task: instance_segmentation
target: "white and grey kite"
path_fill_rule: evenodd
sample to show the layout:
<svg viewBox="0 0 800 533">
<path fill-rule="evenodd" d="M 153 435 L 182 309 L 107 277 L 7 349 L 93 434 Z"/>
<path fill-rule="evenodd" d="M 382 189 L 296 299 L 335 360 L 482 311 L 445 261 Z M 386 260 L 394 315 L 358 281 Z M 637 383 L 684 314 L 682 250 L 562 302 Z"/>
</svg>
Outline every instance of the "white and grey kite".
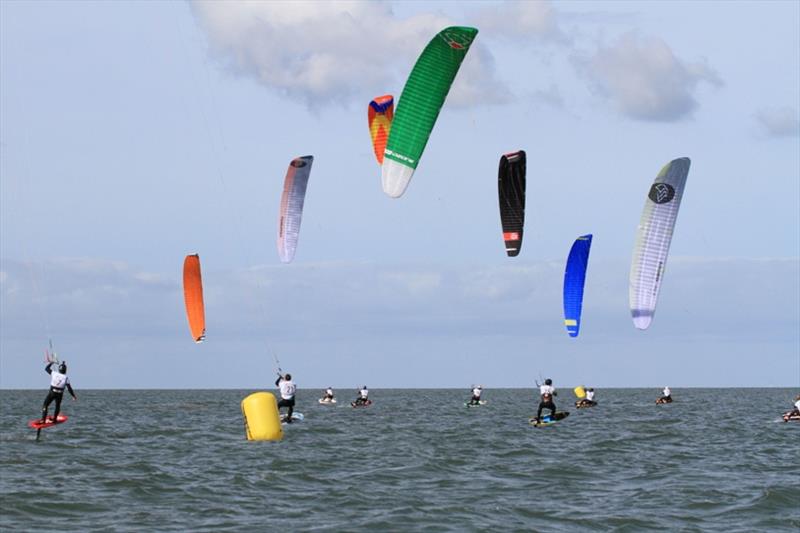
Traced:
<svg viewBox="0 0 800 533">
<path fill-rule="evenodd" d="M 294 257 L 297 247 L 307 186 L 313 160 L 313 156 L 296 157 L 290 162 L 285 179 L 279 212 L 277 247 L 280 259 L 284 263 L 290 263 Z"/>
<path fill-rule="evenodd" d="M 650 189 L 638 228 L 637 238 L 634 248 L 630 274 L 629 293 L 630 309 L 635 327 L 642 330 L 647 329 L 652 321 L 659 293 L 676 220 L 690 166 L 690 158 L 680 158 L 672 161 L 662 168 Z"/>
</svg>

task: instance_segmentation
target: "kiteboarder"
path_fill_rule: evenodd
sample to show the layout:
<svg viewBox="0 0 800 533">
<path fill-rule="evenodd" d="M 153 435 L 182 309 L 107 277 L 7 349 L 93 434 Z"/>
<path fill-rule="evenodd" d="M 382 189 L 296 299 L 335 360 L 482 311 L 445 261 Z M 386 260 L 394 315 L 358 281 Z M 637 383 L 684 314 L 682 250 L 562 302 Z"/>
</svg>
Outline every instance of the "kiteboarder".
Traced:
<svg viewBox="0 0 800 533">
<path fill-rule="evenodd" d="M 595 393 L 593 388 L 585 388 L 585 397 L 576 402 L 576 406 L 581 407 L 588 407 L 596 405 L 596 401 L 594 401 L 594 397 Z"/>
<path fill-rule="evenodd" d="M 66 388 L 74 400 L 78 400 L 70 383 L 69 379 L 66 375 L 67 371 L 66 361 L 62 361 L 56 370 L 52 368 L 55 362 L 49 362 L 44 370 L 52 377 L 48 394 L 43 404 L 41 423 L 47 422 L 47 413 L 51 402 L 55 399 L 55 410 L 52 418 L 55 422 L 60 412 L 61 402 L 63 398 L 64 389 Z"/>
<path fill-rule="evenodd" d="M 277 405 L 279 410 L 282 407 L 287 407 L 288 409 L 286 417 L 286 422 L 291 424 L 293 411 L 295 404 L 296 385 L 292 381 L 292 376 L 288 373 L 282 376 L 279 372 L 275 385 L 279 387 L 281 398 Z"/>
<path fill-rule="evenodd" d="M 784 422 L 788 422 L 790 420 L 800 420 L 800 394 L 795 397 L 794 408 L 790 411 L 783 414 L 783 418 Z"/>
<path fill-rule="evenodd" d="M 322 401 L 329 402 L 333 401 L 334 399 L 334 393 L 332 387 L 328 387 L 326 390 L 322 399 Z"/>
<path fill-rule="evenodd" d="M 670 403 L 673 401 L 671 397 L 671 391 L 669 387 L 670 386 L 665 386 L 662 392 L 662 396 L 658 398 L 659 399 L 655 402 L 661 404 Z"/>
<path fill-rule="evenodd" d="M 468 404 L 469 405 L 480 405 L 480 398 L 482 391 L 482 385 L 478 385 L 477 387 L 473 386 L 472 391 L 472 396 Z"/>
<path fill-rule="evenodd" d="M 553 401 L 553 397 L 557 394 L 555 387 L 552 386 L 552 380 L 549 378 L 545 380 L 544 384 L 540 386 L 540 394 L 541 398 L 537 413 L 536 420 L 537 425 L 541 422 L 541 416 L 542 410 L 546 408 L 551 411 L 551 417 L 554 417 L 556 413 L 556 407 Z"/>
<path fill-rule="evenodd" d="M 369 392 L 367 387 L 365 384 L 358 392 L 359 395 L 353 403 L 356 405 L 367 405 L 371 403 L 368 397 Z"/>
</svg>

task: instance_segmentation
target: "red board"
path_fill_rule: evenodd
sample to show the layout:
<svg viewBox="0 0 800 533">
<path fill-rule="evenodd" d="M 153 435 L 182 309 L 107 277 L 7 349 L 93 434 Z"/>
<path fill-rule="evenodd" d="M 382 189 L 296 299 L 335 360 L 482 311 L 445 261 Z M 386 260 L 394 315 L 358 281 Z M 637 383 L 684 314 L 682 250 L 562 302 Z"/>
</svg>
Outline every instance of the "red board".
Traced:
<svg viewBox="0 0 800 533">
<path fill-rule="evenodd" d="M 34 429 L 40 429 L 63 423 L 67 421 L 68 417 L 65 415 L 59 414 L 55 421 L 52 416 L 48 416 L 45 423 L 41 423 L 41 418 L 37 418 L 29 421 L 28 426 Z"/>
</svg>

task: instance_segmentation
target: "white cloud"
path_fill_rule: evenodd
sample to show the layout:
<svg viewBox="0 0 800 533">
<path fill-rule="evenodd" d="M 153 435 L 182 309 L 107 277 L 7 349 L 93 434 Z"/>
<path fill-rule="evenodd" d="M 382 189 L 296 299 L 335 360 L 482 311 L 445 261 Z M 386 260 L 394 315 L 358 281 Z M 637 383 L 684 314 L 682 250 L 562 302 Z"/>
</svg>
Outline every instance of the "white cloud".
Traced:
<svg viewBox="0 0 800 533">
<path fill-rule="evenodd" d="M 492 33 L 495 37 L 514 39 L 519 38 L 533 40 L 560 42 L 567 42 L 568 38 L 559 26 L 557 14 L 550 2 L 542 1 L 511 1 L 499 4 L 495 4 L 491 7 L 480 10 L 475 15 L 476 25 L 488 33 Z"/>
<path fill-rule="evenodd" d="M 435 365 L 434 376 L 446 380 L 467 354 L 484 354 L 500 364 L 525 363 L 531 350 L 543 350 L 567 372 L 576 352 L 563 327 L 561 293 L 563 261 L 523 262 L 493 266 L 420 264 L 332 263 L 277 265 L 237 271 L 203 272 L 208 341 L 198 348 L 189 337 L 178 270 L 172 276 L 147 273 L 118 262 L 87 260 L 56 261 L 47 264 L 46 298 L 37 298 L 26 264 L 4 260 L 5 279 L 0 286 L 0 340 L 7 379 L 2 386 L 13 386 L 29 374 L 29 358 L 10 358 L 7 354 L 39 354 L 50 332 L 60 349 L 81 363 L 81 382 L 99 387 L 132 385 L 118 380 L 113 369 L 127 361 L 146 360 L 150 375 L 140 375 L 136 386 L 243 386 L 260 360 L 272 356 L 264 348 L 293 355 L 294 365 L 306 367 L 306 380 L 326 381 L 337 374 L 344 383 L 353 368 L 341 360 L 374 364 L 373 374 L 386 383 L 398 384 L 392 373 L 398 360 Z M 628 260 L 589 261 L 580 346 L 609 362 L 609 371 L 633 381 L 654 360 L 697 345 L 703 357 L 718 356 L 719 346 L 769 345 L 781 358 L 796 357 L 800 311 L 800 262 L 796 259 L 713 259 L 671 257 L 653 326 L 645 333 L 634 330 L 627 307 Z M 208 374 L 186 382 L 186 366 L 199 357 L 205 357 Z M 717 376 L 718 368 L 697 366 L 701 376 Z M 42 312 L 48 316 L 49 332 L 41 322 Z M 636 354 L 631 360 L 619 355 L 619 350 Z"/>
<path fill-rule="evenodd" d="M 0 301 L 5 324 L 9 333 L 16 334 L 53 328 L 62 332 L 70 331 L 89 332 L 93 335 L 104 335 L 149 325 L 157 327 L 158 321 L 163 320 L 165 297 L 169 299 L 178 289 L 178 282 L 163 275 L 136 271 L 124 262 L 81 258 L 51 260 L 44 263 L 28 263 L 5 261 L 5 278 L 0 287 Z"/>
<path fill-rule="evenodd" d="M 755 113 L 755 117 L 761 128 L 764 133 L 771 137 L 795 137 L 800 136 L 800 117 L 797 108 L 792 108 L 788 107 L 767 108 L 761 109 Z"/>
<path fill-rule="evenodd" d="M 399 96 L 404 82 L 419 53 L 436 33 L 455 22 L 434 14 L 422 14 L 403 19 L 396 18 L 388 3 L 349 1 L 315 2 L 198 2 L 192 4 L 196 18 L 208 37 L 212 53 L 240 74 L 253 77 L 262 84 L 313 107 L 329 101 L 341 103 L 366 102 L 376 94 L 389 93 Z M 462 74 L 456 78 L 452 99 L 456 105 L 479 101 L 504 101 L 508 91 L 494 79 L 492 58 L 487 49 L 476 43 L 466 58 Z"/>
<path fill-rule="evenodd" d="M 476 105 L 499 104 L 507 103 L 513 99 L 511 90 L 494 77 L 495 67 L 494 58 L 487 48 L 479 42 L 475 42 L 463 62 L 458 74 L 455 79 L 447 99 L 447 105 L 455 107 L 468 107 Z"/>
<path fill-rule="evenodd" d="M 290 336 L 312 329 L 336 329 L 356 318 L 366 327 L 454 315 L 466 329 L 481 323 L 501 323 L 513 317 L 528 321 L 559 324 L 563 264 L 559 261 L 537 261 L 510 265 L 445 267 L 422 264 L 391 266 L 369 263 L 335 263 L 260 267 L 247 270 L 203 273 L 207 316 L 215 322 L 209 329 L 274 326 Z M 6 261 L 0 286 L 4 321 L 4 335 L 23 325 L 26 331 L 37 326 L 24 323 L 44 305 L 53 322 L 63 322 L 65 327 L 100 332 L 101 326 L 122 332 L 134 322 L 142 334 L 169 324 L 184 334 L 183 297 L 177 268 L 174 277 L 137 270 L 121 262 L 81 259 L 50 261 L 45 266 Z M 775 312 L 790 320 L 797 320 L 800 265 L 797 259 L 713 259 L 672 257 L 668 266 L 658 314 L 686 310 L 692 330 L 713 328 L 722 331 L 729 322 L 744 319 L 773 324 Z M 586 309 L 599 315 L 622 316 L 627 327 L 627 262 L 594 261 L 587 279 Z M 747 310 L 735 304 L 748 301 Z"/>
<path fill-rule="evenodd" d="M 592 81 L 598 92 L 612 101 L 621 114 L 637 120 L 670 122 L 692 115 L 698 104 L 694 94 L 702 81 L 719 88 L 722 84 L 721 79 L 711 67 L 704 62 L 688 63 L 675 56 L 671 49 L 663 40 L 656 38 L 643 38 L 633 32 L 624 35 L 613 45 L 599 48 L 592 58 L 576 60 L 580 68 Z"/>
<path fill-rule="evenodd" d="M 418 273 L 414 272 L 390 272 L 380 278 L 385 280 L 397 289 L 405 291 L 411 294 L 429 294 L 437 289 L 441 287 L 441 275 L 437 273 L 427 272 Z"/>
<path fill-rule="evenodd" d="M 536 101 L 545 104 L 554 108 L 563 108 L 565 104 L 561 92 L 555 84 L 551 84 L 549 88 L 545 89 L 537 90 L 532 93 L 532 98 Z"/>
</svg>

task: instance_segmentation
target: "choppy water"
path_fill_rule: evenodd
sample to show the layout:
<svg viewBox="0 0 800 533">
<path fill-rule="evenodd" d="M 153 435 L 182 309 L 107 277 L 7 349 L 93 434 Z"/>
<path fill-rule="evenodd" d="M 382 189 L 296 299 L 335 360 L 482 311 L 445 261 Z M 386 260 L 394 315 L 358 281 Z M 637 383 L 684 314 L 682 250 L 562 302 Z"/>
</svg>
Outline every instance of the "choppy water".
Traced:
<svg viewBox="0 0 800 533">
<path fill-rule="evenodd" d="M 487 406 L 465 409 L 466 390 L 372 390 L 373 407 L 352 410 L 340 390 L 338 407 L 317 405 L 318 391 L 299 391 L 297 410 L 307 415 L 305 421 L 287 427 L 283 442 L 246 442 L 239 403 L 250 391 L 79 391 L 78 403 L 65 398 L 63 411 L 71 417 L 66 424 L 45 430 L 39 443 L 25 422 L 36 415 L 46 391 L 1 391 L 0 400 L 0 529 L 4 531 L 56 530 L 99 531 L 263 531 L 288 530 L 472 531 L 492 529 L 538 531 L 642 530 L 797 531 L 800 526 L 800 422 L 779 422 L 796 391 L 785 389 L 675 389 L 673 405 L 655 406 L 656 389 L 611 389 L 598 391 L 599 407 L 575 411 L 567 391 L 562 390 L 558 408 L 569 407 L 571 417 L 550 427 L 535 429 L 527 424 L 535 406 L 530 390 L 487 390 Z"/>
</svg>

